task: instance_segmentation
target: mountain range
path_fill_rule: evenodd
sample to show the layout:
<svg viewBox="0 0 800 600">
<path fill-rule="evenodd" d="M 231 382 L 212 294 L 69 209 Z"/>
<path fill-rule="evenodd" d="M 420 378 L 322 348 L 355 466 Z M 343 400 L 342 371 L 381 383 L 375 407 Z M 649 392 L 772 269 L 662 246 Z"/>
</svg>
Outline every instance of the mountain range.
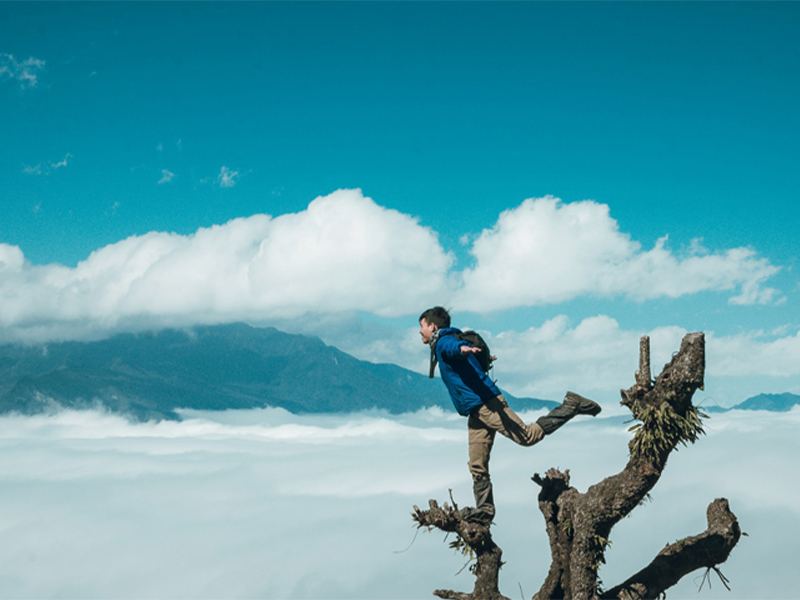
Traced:
<svg viewBox="0 0 800 600">
<path fill-rule="evenodd" d="M 121 334 L 102 341 L 50 343 L 44 346 L 0 345 L 0 413 L 32 414 L 67 408 L 101 407 L 140 420 L 179 418 L 178 409 L 219 410 L 277 406 L 295 413 L 351 412 L 376 408 L 399 414 L 430 406 L 453 407 L 442 382 L 391 364 L 375 364 L 357 359 L 313 337 L 283 333 L 273 328 L 257 328 L 242 324 L 193 327 L 188 330 L 168 329 L 146 334 Z M 555 407 L 556 402 L 505 395 L 518 410 Z"/>
<path fill-rule="evenodd" d="M 800 395 L 788 393 L 772 394 L 763 393 L 749 398 L 741 403 L 729 408 L 725 408 L 717 406 L 703 407 L 704 412 L 724 412 L 732 410 L 764 410 L 774 412 L 787 412 L 792 409 L 795 405 L 800 404 Z"/>
<path fill-rule="evenodd" d="M 313 337 L 285 333 L 273 328 L 257 328 L 241 324 L 200 326 L 185 330 L 169 329 L 143 334 L 120 334 L 102 341 L 53 343 L 39 346 L 13 345 L 0 346 L 0 413 L 33 414 L 67 408 L 102 408 L 127 415 L 136 420 L 179 419 L 179 409 L 217 410 L 280 407 L 295 413 L 329 413 L 381 409 L 396 414 L 438 405 L 450 411 L 452 404 L 442 382 L 392 364 L 377 364 L 359 360 Z M 789 394 L 761 394 L 745 401 L 732 409 L 786 411 L 800 402 L 799 395 Z M 533 410 L 557 406 L 555 401 L 515 397 L 505 394 L 516 410 Z M 714 406 L 703 408 L 710 413 L 733 410 Z"/>
</svg>

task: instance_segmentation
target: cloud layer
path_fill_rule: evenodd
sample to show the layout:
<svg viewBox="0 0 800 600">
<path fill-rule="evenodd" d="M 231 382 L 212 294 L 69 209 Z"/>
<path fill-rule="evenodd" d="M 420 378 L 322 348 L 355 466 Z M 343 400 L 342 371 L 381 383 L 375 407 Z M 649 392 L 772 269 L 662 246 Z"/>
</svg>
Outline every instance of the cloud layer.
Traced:
<svg viewBox="0 0 800 600">
<path fill-rule="evenodd" d="M 471 574 L 455 575 L 465 560 L 448 548 L 441 535 L 415 531 L 409 515 L 413 504 L 422 505 L 431 497 L 447 501 L 449 488 L 460 505 L 472 502 L 463 418 L 436 410 L 389 419 L 380 416 L 296 417 L 277 409 L 222 413 L 193 413 L 183 422 L 132 424 L 118 417 L 90 412 L 66 412 L 51 416 L 0 418 L 0 438 L 5 458 L 0 465 L 0 528 L 5 542 L 0 549 L 1 598 L 427 598 L 435 588 L 471 589 Z M 650 501 L 616 526 L 601 577 L 610 587 L 649 561 L 666 543 L 705 530 L 705 508 L 715 497 L 726 496 L 749 537 L 742 540 L 722 569 L 733 585 L 726 598 L 795 598 L 792 532 L 800 525 L 798 464 L 800 412 L 782 413 L 737 412 L 712 417 L 707 423 L 708 435 L 673 456 Z M 531 450 L 499 439 L 491 459 L 498 512 L 493 536 L 505 553 L 500 588 L 511 597 L 521 588 L 529 598 L 547 574 L 549 550 L 530 476 L 554 466 L 570 469 L 573 484 L 579 491 L 624 467 L 630 434 L 621 419 L 578 419 Z M 669 595 L 702 599 L 719 597 L 719 585 L 697 593 L 700 573 L 686 578 Z"/>
</svg>

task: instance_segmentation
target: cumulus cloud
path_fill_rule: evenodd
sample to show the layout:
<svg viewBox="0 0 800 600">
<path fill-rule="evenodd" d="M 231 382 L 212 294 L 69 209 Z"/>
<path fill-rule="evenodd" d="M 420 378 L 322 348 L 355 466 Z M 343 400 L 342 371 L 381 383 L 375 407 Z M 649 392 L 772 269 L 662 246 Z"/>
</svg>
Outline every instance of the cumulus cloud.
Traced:
<svg viewBox="0 0 800 600">
<path fill-rule="evenodd" d="M 96 251 L 74 268 L 56 265 L 33 266 L 26 262 L 19 248 L 0 243 L 0 320 L 4 341 L 86 337 L 104 331 L 142 327 L 288 318 L 311 312 L 319 313 L 362 310 L 385 316 L 404 314 L 444 293 L 451 256 L 440 247 L 435 233 L 408 216 L 379 206 L 357 191 L 340 191 L 313 201 L 304 212 L 276 217 L 258 215 L 199 230 L 191 236 L 154 232 L 129 238 Z"/>
<path fill-rule="evenodd" d="M 800 330 L 796 333 L 777 337 L 758 331 L 716 338 L 712 335 L 711 339 L 716 351 L 715 359 L 708 367 L 710 373 L 717 376 L 734 377 L 753 375 L 761 375 L 777 377 L 787 377 L 800 375 Z"/>
<path fill-rule="evenodd" d="M 603 315 L 587 318 L 573 326 L 564 314 L 544 322 L 540 327 L 532 327 L 521 332 L 507 331 L 494 336 L 487 334 L 492 352 L 498 356 L 495 369 L 500 382 L 516 395 L 560 399 L 567 390 L 582 391 L 589 394 L 602 393 L 605 397 L 612 396 L 622 387 L 631 386 L 633 373 L 638 367 L 639 338 L 645 333 L 621 329 L 616 319 Z M 686 331 L 676 327 L 662 327 L 649 332 L 651 339 L 651 361 L 656 375 L 669 360 L 672 354 L 679 349 L 681 340 Z"/>
<path fill-rule="evenodd" d="M 220 173 L 217 177 L 217 181 L 222 188 L 230 188 L 235 186 L 238 181 L 239 173 L 238 171 L 234 171 L 224 166 L 221 169 Z"/>
<path fill-rule="evenodd" d="M 162 176 L 158 183 L 159 184 L 167 183 L 171 182 L 175 174 L 166 169 L 162 169 Z"/>
<path fill-rule="evenodd" d="M 585 394 L 600 402 L 607 413 L 618 414 L 626 410 L 620 406 L 619 389 L 631 387 L 638 365 L 639 339 L 647 334 L 651 341 L 651 372 L 656 377 L 680 348 L 681 340 L 688 332 L 684 327 L 665 325 L 646 330 L 623 328 L 617 320 L 607 315 L 597 315 L 574 322 L 563 313 L 525 330 L 492 331 L 481 329 L 481 333 L 498 359 L 491 374 L 502 389 L 516 396 L 560 401 L 568 389 Z M 762 392 L 777 393 L 790 392 L 800 394 L 800 334 L 796 328 L 781 329 L 777 332 L 721 335 L 706 331 L 706 390 L 698 392 L 698 399 L 706 405 L 732 406 Z M 394 363 L 421 374 L 428 374 L 428 351 L 420 342 L 417 326 L 400 330 L 372 326 L 349 317 L 339 327 L 333 323 L 313 322 L 308 330 L 290 321 L 290 329 L 300 333 L 315 333 L 325 341 L 363 360 Z"/>
<path fill-rule="evenodd" d="M 243 320 L 274 324 L 300 317 L 315 324 L 328 315 L 370 313 L 382 316 L 417 315 L 423 307 L 444 303 L 461 311 L 484 311 L 566 300 L 583 295 L 625 295 L 641 301 L 713 290 L 733 292 L 732 303 L 775 301 L 778 293 L 763 283 L 779 269 L 743 247 L 712 253 L 695 244 L 683 258 L 668 250 L 664 239 L 647 252 L 618 229 L 606 206 L 589 201 L 564 205 L 555 198 L 532 199 L 501 215 L 496 225 L 473 241 L 475 266 L 460 272 L 454 269 L 454 256 L 440 246 L 436 232 L 421 226 L 414 217 L 380 206 L 357 190 L 342 190 L 312 201 L 304 212 L 279 216 L 257 215 L 202 229 L 189 236 L 158 232 L 135 236 L 97 250 L 73 269 L 57 264 L 33 266 L 26 262 L 19 248 L 0 243 L 0 315 L 0 341 L 62 339 L 95 337 L 115 331 Z M 558 357 L 583 356 L 591 349 L 599 360 L 610 352 L 595 346 L 617 323 L 601 315 L 570 330 L 562 317 L 524 334 L 498 334 L 497 347 L 518 344 L 525 359 L 550 368 L 543 390 L 559 390 Z M 345 350 L 372 360 L 392 360 L 405 366 L 421 364 L 416 333 L 399 331 L 368 340 L 352 331 L 348 339 L 327 340 Z M 536 346 L 551 331 L 558 331 L 565 348 L 550 347 L 543 355 L 530 355 L 530 337 Z M 608 382 L 611 371 L 598 366 L 594 374 L 589 366 L 579 369 L 585 381 Z M 173 176 L 164 169 L 161 184 Z M 625 343 L 639 334 L 625 333 Z M 517 367 L 510 373 L 516 387 Z"/>
<path fill-rule="evenodd" d="M 615 319 L 603 315 L 587 318 L 573 326 L 565 315 L 561 315 L 521 332 L 483 333 L 493 352 L 499 357 L 495 369 L 500 384 L 515 395 L 559 399 L 569 389 L 594 395 L 609 409 L 614 409 L 619 401 L 618 390 L 632 385 L 638 365 L 639 338 L 643 335 L 650 336 L 652 376 L 657 376 L 678 349 L 686 330 L 676 326 L 661 326 L 646 332 L 622 329 Z M 762 391 L 800 391 L 800 333 L 769 337 L 754 333 L 725 336 L 706 332 L 706 390 L 698 393 L 698 397 L 708 397 L 708 402 L 729 406 L 741 402 Z M 741 381 L 755 376 L 770 377 L 769 388 L 742 387 Z"/>
<path fill-rule="evenodd" d="M 463 273 L 463 286 L 455 302 L 461 310 L 481 311 L 555 303 L 581 296 L 626 296 L 638 301 L 662 297 L 676 297 L 708 290 L 735 292 L 728 302 L 735 304 L 765 304 L 778 300 L 778 291 L 762 284 L 780 270 L 748 248 L 736 248 L 709 254 L 695 244 L 686 256 L 680 257 L 667 248 L 667 237 L 661 238 L 652 249 L 644 251 L 639 243 L 620 231 L 617 222 L 609 216 L 609 206 L 590 201 L 566 204 L 550 196 L 524 201 L 519 207 L 502 212 L 494 227 L 483 232 L 474 243 L 471 252 L 477 264 Z"/>
<path fill-rule="evenodd" d="M 10 54 L 2 53 L 0 56 L 0 80 L 6 79 L 19 82 L 22 89 L 26 88 L 35 87 L 38 83 L 38 76 L 45 66 L 45 61 L 33 57 L 20 61 L 16 60 L 14 56 Z"/>
<path fill-rule="evenodd" d="M 0 243 L 0 273 L 4 273 L 8 274 L 20 272 L 25 264 L 24 256 L 22 252 L 18 247 Z"/>
</svg>

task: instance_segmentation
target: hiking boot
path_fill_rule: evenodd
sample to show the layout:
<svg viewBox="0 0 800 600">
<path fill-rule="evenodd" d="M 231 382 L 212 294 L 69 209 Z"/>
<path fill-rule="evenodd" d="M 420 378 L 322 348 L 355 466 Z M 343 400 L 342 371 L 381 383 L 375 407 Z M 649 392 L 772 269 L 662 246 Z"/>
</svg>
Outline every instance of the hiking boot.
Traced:
<svg viewBox="0 0 800 600">
<path fill-rule="evenodd" d="M 463 520 L 489 526 L 492 522 L 495 514 L 495 510 L 493 496 L 493 489 L 491 481 L 488 477 L 473 481 L 473 491 L 476 507 L 465 507 L 460 510 Z"/>
<path fill-rule="evenodd" d="M 545 434 L 551 434 L 576 415 L 583 414 L 595 416 L 601 412 L 600 405 L 591 400 L 581 396 L 572 392 L 567 392 L 563 403 L 552 410 L 548 415 L 541 417 L 537 420 L 537 424 L 544 430 Z"/>
<path fill-rule="evenodd" d="M 467 522 L 474 523 L 489 527 L 493 521 L 494 515 L 494 507 L 492 506 L 477 508 L 467 507 L 460 508 L 459 510 L 462 520 Z"/>
<path fill-rule="evenodd" d="M 595 416 L 601 412 L 601 406 L 595 402 L 572 392 L 568 391 L 562 404 L 576 407 L 576 414 L 580 415 L 584 414 L 588 415 Z"/>
</svg>

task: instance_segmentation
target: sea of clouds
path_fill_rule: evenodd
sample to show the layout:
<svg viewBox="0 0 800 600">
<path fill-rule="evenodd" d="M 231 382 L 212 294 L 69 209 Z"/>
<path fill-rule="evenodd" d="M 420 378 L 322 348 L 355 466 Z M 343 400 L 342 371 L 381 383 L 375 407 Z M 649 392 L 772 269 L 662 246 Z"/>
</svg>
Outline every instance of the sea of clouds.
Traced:
<svg viewBox="0 0 800 600">
<path fill-rule="evenodd" d="M 410 515 L 413 504 L 425 506 L 429 498 L 447 501 L 449 488 L 458 503 L 471 503 L 464 419 L 437 409 L 394 417 L 378 413 L 297 417 L 277 408 L 250 411 L 185 412 L 183 422 L 131 423 L 118 416 L 90 411 L 0 418 L 0 486 L 0 596 L 4 598 L 429 598 L 436 587 L 471 591 L 472 579 L 461 556 L 448 549 L 444 534 L 415 530 Z M 705 508 L 715 497 L 726 496 L 746 533 L 721 571 L 730 579 L 732 591 L 725 590 L 715 574 L 698 594 L 702 571 L 689 575 L 668 595 L 674 598 L 796 598 L 795 535 L 800 529 L 799 409 L 786 413 L 736 411 L 712 416 L 699 443 L 674 453 L 650 501 L 616 526 L 601 578 L 612 586 L 649 562 L 664 544 L 705 530 Z M 531 475 L 551 467 L 570 468 L 573 483 L 580 491 L 626 464 L 629 424 L 620 417 L 579 418 L 534 448 L 522 448 L 502 439 L 496 444 L 492 461 L 498 511 L 494 534 L 507 562 L 501 573 L 501 590 L 511 598 L 530 597 L 542 582 L 549 565 L 549 549 Z"/>
</svg>

